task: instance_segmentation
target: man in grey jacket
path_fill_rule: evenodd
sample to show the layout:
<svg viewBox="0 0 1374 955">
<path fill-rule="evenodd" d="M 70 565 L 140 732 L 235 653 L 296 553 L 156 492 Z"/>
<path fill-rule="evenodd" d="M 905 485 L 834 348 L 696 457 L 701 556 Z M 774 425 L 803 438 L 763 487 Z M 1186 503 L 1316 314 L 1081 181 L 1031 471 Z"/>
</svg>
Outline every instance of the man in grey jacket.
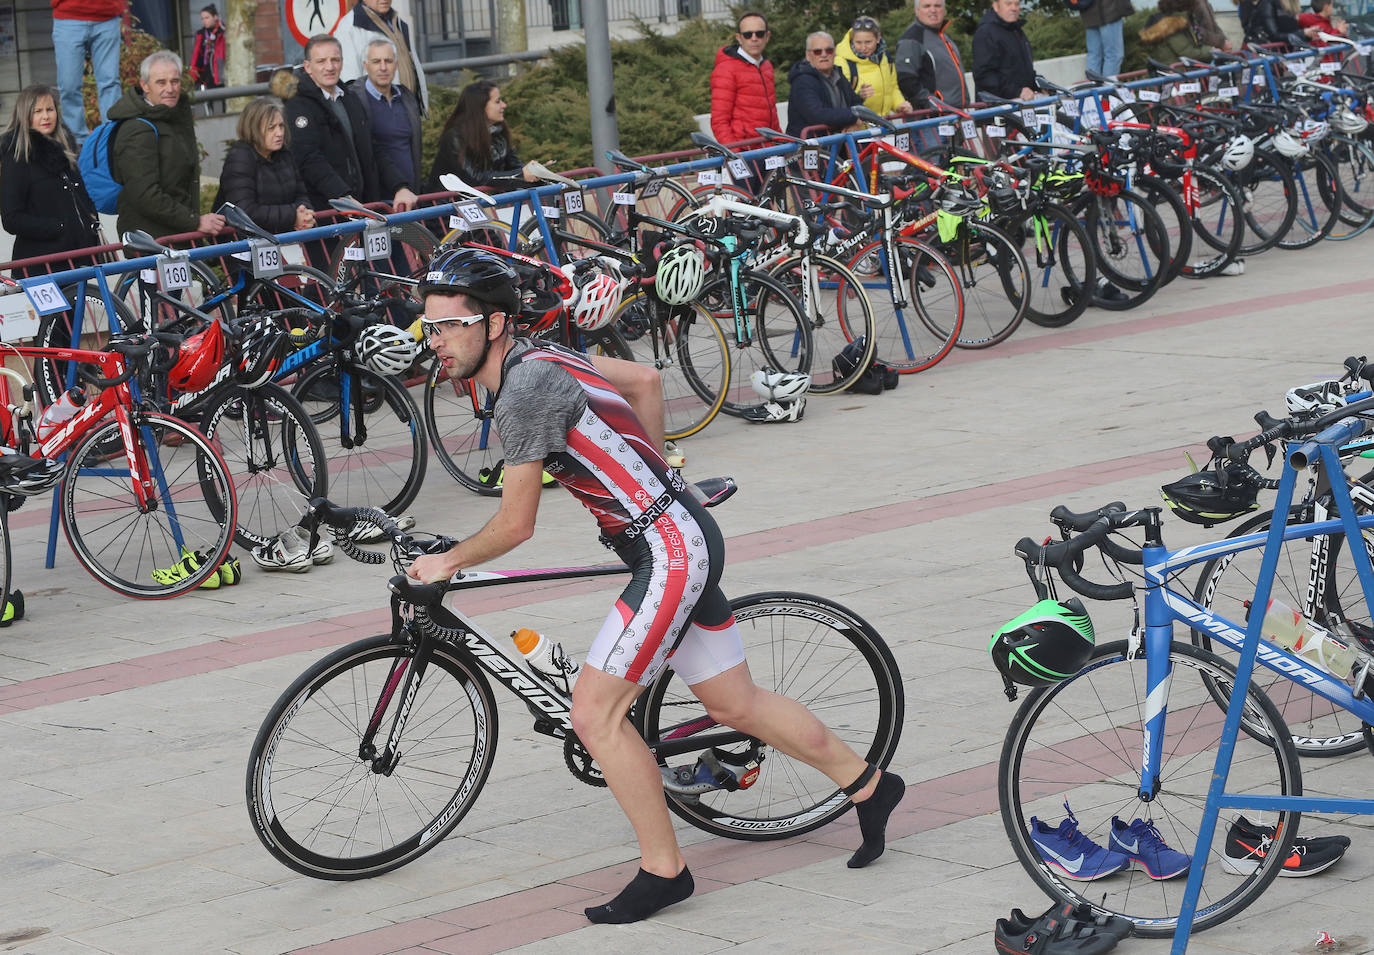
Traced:
<svg viewBox="0 0 1374 955">
<path fill-rule="evenodd" d="M 918 107 L 927 107 L 932 93 L 937 93 L 944 102 L 962 108 L 970 102 L 958 48 L 944 33 L 947 22 L 945 0 L 915 0 L 915 21 L 899 38 L 895 61 L 900 91 L 907 101 Z"/>
</svg>

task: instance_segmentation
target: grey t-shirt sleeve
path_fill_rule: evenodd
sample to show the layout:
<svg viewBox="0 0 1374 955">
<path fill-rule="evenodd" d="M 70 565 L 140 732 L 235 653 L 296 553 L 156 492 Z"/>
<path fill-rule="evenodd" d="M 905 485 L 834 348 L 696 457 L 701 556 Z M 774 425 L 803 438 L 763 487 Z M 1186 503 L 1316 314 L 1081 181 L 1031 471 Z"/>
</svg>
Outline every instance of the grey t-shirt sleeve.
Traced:
<svg viewBox="0 0 1374 955">
<path fill-rule="evenodd" d="M 551 361 L 529 360 L 512 366 L 508 371 L 494 410 L 494 421 L 502 444 L 505 463 L 511 465 L 543 460 L 550 454 L 565 451 L 568 432 L 586 410 L 586 394 L 568 371 Z"/>
</svg>

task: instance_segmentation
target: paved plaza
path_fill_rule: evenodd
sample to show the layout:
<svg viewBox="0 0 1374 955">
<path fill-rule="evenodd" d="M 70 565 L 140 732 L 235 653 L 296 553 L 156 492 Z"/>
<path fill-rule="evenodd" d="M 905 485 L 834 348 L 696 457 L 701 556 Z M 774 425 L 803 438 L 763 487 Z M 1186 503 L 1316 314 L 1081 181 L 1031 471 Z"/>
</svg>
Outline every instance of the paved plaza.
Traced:
<svg viewBox="0 0 1374 955">
<path fill-rule="evenodd" d="M 678 822 L 698 894 L 637 926 L 590 926 L 581 913 L 626 883 L 638 858 L 632 833 L 606 790 L 588 788 L 567 774 L 558 746 L 533 731 L 525 707 L 500 694 L 500 741 L 489 785 L 452 837 L 411 865 L 372 880 L 340 884 L 300 877 L 270 858 L 251 831 L 243 797 L 247 750 L 268 707 L 299 672 L 333 646 L 388 628 L 384 570 L 339 559 L 304 575 L 265 575 L 245 559 L 243 584 L 161 603 L 131 602 L 97 585 L 59 539 L 54 569 L 42 567 L 49 512 L 37 499 L 13 515 L 15 584 L 27 594 L 28 618 L 0 632 L 0 734 L 6 765 L 0 798 L 0 951 L 48 955 L 370 953 L 877 952 L 991 953 L 993 921 L 1014 906 L 1039 913 L 1048 903 L 1014 859 L 998 813 L 995 782 L 1002 738 L 1013 711 L 983 650 L 991 631 L 1034 601 L 1012 543 L 1048 533 L 1052 505 L 1158 504 L 1158 487 L 1186 472 L 1185 449 L 1204 461 L 1208 435 L 1250 433 L 1256 409 L 1280 410 L 1285 388 L 1335 373 L 1346 354 L 1371 353 L 1372 237 L 1252 259 L 1245 277 L 1175 283 L 1132 313 L 1092 311 L 1062 331 L 1023 326 L 1007 344 L 957 355 L 881 396 L 814 399 L 798 425 L 753 426 L 725 417 L 685 444 L 688 477 L 733 474 L 742 490 L 716 513 L 728 541 L 727 594 L 790 588 L 832 596 L 867 617 L 890 643 L 904 676 L 907 722 L 893 766 L 909 783 L 882 858 L 864 871 L 843 865 L 859 838 L 853 815 L 797 841 L 749 844 L 711 837 Z M 1279 881 L 1243 915 L 1192 940 L 1191 953 L 1310 953 L 1319 930 L 1338 938 L 1344 954 L 1374 951 L 1374 819 L 1307 815 L 1302 834 L 1348 833 L 1354 844 L 1340 865 L 1313 879 Z M 463 598 L 466 611 L 495 635 L 527 625 L 584 651 L 621 584 L 612 579 L 479 590 Z M 538 533 L 500 566 L 546 567 L 605 561 L 591 521 L 565 492 L 545 491 Z M 476 531 L 496 504 L 461 489 L 434 463 L 413 513 L 422 528 L 462 535 Z M 1374 790 L 1374 758 L 1362 755 L 1303 764 L 1305 791 L 1360 796 Z M 1129 606 L 1091 604 L 1100 640 L 1126 635 Z M 1204 530 L 1171 519 L 1165 531 L 1172 546 L 1206 539 Z M 1126 939 L 1117 952 L 1165 953 L 1169 942 Z"/>
</svg>

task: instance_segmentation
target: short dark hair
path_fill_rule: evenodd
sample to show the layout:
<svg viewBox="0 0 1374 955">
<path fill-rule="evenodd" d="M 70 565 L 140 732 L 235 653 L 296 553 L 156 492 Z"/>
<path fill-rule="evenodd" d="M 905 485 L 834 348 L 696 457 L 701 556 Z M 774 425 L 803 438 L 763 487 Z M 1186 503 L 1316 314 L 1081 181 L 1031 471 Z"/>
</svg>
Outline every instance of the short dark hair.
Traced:
<svg viewBox="0 0 1374 955">
<path fill-rule="evenodd" d="M 1334 0 L 1312 0 L 1311 7 L 1314 13 L 1318 13 L 1334 4 Z"/>
<path fill-rule="evenodd" d="M 215 4 L 211 3 L 201 8 L 200 13 L 209 13 L 215 17 L 219 17 L 219 13 Z"/>
<path fill-rule="evenodd" d="M 757 18 L 763 20 L 765 25 L 764 29 L 768 31 L 768 23 L 766 18 L 763 13 L 751 10 L 743 13 L 738 17 L 736 26 L 737 32 L 741 31 L 743 20 L 749 18 Z"/>
<path fill-rule="evenodd" d="M 310 60 L 314 49 L 320 45 L 329 44 L 336 45 L 342 51 L 342 43 L 338 38 L 330 34 L 318 34 L 309 38 L 305 46 L 303 56 L 304 60 Z"/>
</svg>

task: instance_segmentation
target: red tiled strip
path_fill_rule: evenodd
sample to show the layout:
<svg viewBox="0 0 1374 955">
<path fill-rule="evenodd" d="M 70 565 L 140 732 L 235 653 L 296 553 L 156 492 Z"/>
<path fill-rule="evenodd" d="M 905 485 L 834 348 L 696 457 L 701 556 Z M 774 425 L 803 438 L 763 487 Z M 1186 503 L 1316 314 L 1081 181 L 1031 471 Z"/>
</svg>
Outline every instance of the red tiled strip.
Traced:
<svg viewBox="0 0 1374 955">
<path fill-rule="evenodd" d="M 149 685 L 303 651 L 331 648 L 390 628 L 388 608 L 348 614 L 20 682 L 0 687 L 0 712 L 14 712 Z M 728 560 L 735 563 L 768 557 L 794 550 L 926 523 L 991 507 L 1042 499 L 1061 487 L 1065 492 L 1123 478 L 1166 470 L 1182 461 L 1183 448 L 1151 452 L 1046 473 L 790 525 L 727 539 Z M 610 587 L 602 578 L 588 580 L 520 583 L 503 586 L 495 593 L 463 600 L 464 614 L 474 616 L 598 591 Z"/>
</svg>

